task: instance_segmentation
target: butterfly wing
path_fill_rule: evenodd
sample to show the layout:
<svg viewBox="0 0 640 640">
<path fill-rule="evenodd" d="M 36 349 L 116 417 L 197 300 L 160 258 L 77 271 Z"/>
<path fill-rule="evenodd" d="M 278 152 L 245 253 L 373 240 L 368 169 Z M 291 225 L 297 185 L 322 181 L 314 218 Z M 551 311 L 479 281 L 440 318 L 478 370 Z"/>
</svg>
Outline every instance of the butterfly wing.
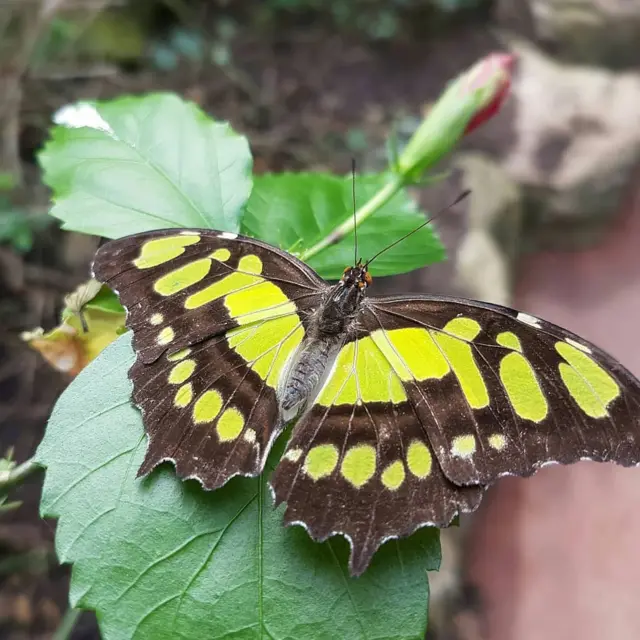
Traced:
<svg viewBox="0 0 640 640">
<path fill-rule="evenodd" d="M 141 409 L 149 443 L 139 474 L 147 473 L 163 460 L 172 460 L 180 477 L 196 478 L 208 489 L 219 487 L 235 474 L 254 475 L 261 471 L 271 445 L 280 429 L 276 387 L 288 360 L 304 338 L 307 314 L 315 309 L 327 285 L 313 271 L 288 254 L 256 240 L 218 231 L 169 229 L 134 235 L 106 243 L 97 253 L 93 268 L 95 277 L 117 291 L 127 312 L 127 326 L 133 330 L 137 359 L 129 373 L 134 387 L 133 399 Z"/>
<path fill-rule="evenodd" d="M 481 498 L 482 487 L 458 487 L 446 478 L 438 464 L 428 434 L 433 425 L 426 422 L 411 401 L 402 381 L 373 339 L 364 314 L 359 322 L 360 330 L 355 338 L 342 346 L 327 380 L 311 408 L 297 423 L 284 455 L 270 480 L 277 503 L 286 502 L 285 524 L 302 523 L 313 538 L 321 541 L 339 532 L 347 537 L 351 545 L 350 572 L 358 576 L 365 570 L 378 547 L 387 539 L 406 536 L 425 524 L 448 525 L 457 513 L 475 510 Z"/>
<path fill-rule="evenodd" d="M 489 484 L 503 474 L 528 476 L 542 466 L 554 462 L 569 464 L 579 460 L 612 461 L 625 466 L 637 465 L 640 460 L 640 382 L 611 356 L 578 336 L 553 324 L 505 307 L 461 299 L 407 297 L 375 300 L 366 313 L 377 323 L 380 347 L 394 363 L 394 368 L 403 379 L 413 403 L 424 417 L 433 421 L 429 436 L 439 462 L 448 478 L 457 484 Z"/>
<path fill-rule="evenodd" d="M 454 298 L 400 297 L 367 300 L 358 320 L 359 334 L 343 346 L 330 375 L 310 411 L 299 421 L 271 482 L 278 503 L 286 501 L 285 522 L 303 524 L 314 538 L 321 540 L 340 532 L 351 540 L 350 569 L 355 575 L 364 571 L 377 547 L 388 538 L 403 536 L 425 524 L 447 525 L 456 513 L 475 510 L 480 501 L 483 487 L 505 474 L 529 475 L 549 461 L 568 463 L 587 458 L 633 465 L 640 461 L 640 383 L 614 359 L 582 339 L 559 327 L 503 307 Z"/>
</svg>

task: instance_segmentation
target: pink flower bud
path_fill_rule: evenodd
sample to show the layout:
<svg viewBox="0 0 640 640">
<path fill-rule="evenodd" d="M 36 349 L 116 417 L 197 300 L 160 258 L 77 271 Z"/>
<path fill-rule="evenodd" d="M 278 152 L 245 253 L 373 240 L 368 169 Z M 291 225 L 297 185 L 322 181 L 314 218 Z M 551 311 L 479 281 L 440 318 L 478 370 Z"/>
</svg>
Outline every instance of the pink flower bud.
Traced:
<svg viewBox="0 0 640 640">
<path fill-rule="evenodd" d="M 468 134 L 492 117 L 500 110 L 510 91 L 513 69 L 515 62 L 515 56 L 511 54 L 499 53 L 493 53 L 478 62 L 468 73 L 461 84 L 460 90 L 472 92 L 477 90 L 481 91 L 483 98 L 483 103 L 466 126 L 464 133 Z"/>
<path fill-rule="evenodd" d="M 440 97 L 434 104 L 398 159 L 396 170 L 409 180 L 415 180 L 426 170 L 433 166 L 443 157 L 451 151 L 463 136 L 476 128 L 497 113 L 508 95 L 515 58 L 512 54 L 493 53 L 478 62 L 451 82 Z"/>
</svg>

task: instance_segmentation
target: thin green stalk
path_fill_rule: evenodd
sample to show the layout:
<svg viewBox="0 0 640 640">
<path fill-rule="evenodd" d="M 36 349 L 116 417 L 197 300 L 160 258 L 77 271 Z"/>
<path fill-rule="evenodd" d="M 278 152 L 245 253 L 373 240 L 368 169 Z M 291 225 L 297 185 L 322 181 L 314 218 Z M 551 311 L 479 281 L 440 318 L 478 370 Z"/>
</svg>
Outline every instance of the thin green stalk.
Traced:
<svg viewBox="0 0 640 640">
<path fill-rule="evenodd" d="M 406 179 L 404 176 L 396 175 L 369 200 L 357 210 L 354 216 L 349 218 L 335 228 L 326 236 L 316 244 L 305 251 L 299 256 L 301 260 L 305 262 L 328 247 L 339 242 L 348 234 L 353 231 L 354 227 L 358 227 L 366 220 L 388 202 L 397 193 L 406 185 Z"/>
<path fill-rule="evenodd" d="M 80 609 L 70 608 L 66 612 L 61 623 L 53 635 L 52 640 L 68 640 L 71 636 L 75 625 L 81 613 Z"/>
<path fill-rule="evenodd" d="M 27 477 L 39 469 L 41 468 L 31 460 L 28 460 L 8 470 L 0 470 L 0 493 L 8 491 L 12 487 L 22 483 Z"/>
</svg>

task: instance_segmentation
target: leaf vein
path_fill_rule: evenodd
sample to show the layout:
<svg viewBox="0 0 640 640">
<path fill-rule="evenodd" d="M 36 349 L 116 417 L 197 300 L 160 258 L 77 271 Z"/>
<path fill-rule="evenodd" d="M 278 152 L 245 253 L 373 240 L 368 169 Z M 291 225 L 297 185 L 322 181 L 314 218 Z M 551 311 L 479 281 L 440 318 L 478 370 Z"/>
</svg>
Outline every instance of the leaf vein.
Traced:
<svg viewBox="0 0 640 640">
<path fill-rule="evenodd" d="M 181 592 L 180 599 L 173 618 L 171 626 L 172 631 L 175 631 L 176 620 L 178 616 L 182 603 L 187 592 L 208 563 L 227 531 L 257 497 L 259 491 L 249 499 L 227 524 L 223 528 L 217 540 L 207 554 L 204 560 L 191 577 Z"/>
<path fill-rule="evenodd" d="M 337 567 L 343 583 L 345 591 L 347 595 L 352 608 L 354 612 L 357 623 L 363 638 L 367 637 L 366 633 L 361 620 L 360 613 L 357 607 L 350 589 L 348 581 L 343 568 L 336 554 L 331 540 L 327 540 L 327 544 L 332 557 Z"/>
</svg>

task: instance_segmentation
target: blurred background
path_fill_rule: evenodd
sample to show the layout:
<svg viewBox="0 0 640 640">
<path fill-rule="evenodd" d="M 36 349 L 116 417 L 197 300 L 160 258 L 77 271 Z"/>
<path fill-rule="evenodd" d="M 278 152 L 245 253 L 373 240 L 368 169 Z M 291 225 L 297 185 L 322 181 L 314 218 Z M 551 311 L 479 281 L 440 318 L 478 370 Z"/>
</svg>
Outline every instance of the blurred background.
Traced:
<svg viewBox="0 0 640 640">
<path fill-rule="evenodd" d="M 347 173 L 353 155 L 362 171 L 385 168 L 385 141 L 392 126 L 407 139 L 447 81 L 491 51 L 503 49 L 519 55 L 512 97 L 499 115 L 467 138 L 449 162 L 454 174 L 437 186 L 414 191 L 425 210 L 439 208 L 467 186 L 474 195 L 436 225 L 450 253 L 448 262 L 380 283 L 377 292 L 402 291 L 459 294 L 514 306 L 566 327 L 605 348 L 640 376 L 640 250 L 640 190 L 636 187 L 640 154 L 640 0 L 0 0 L 0 457 L 12 449 L 15 461 L 28 460 L 39 442 L 54 400 L 70 381 L 20 340 L 21 331 L 57 325 L 64 295 L 86 279 L 97 239 L 60 231 L 47 213 L 49 199 L 36 160 L 56 109 L 77 100 L 169 89 L 194 102 L 250 138 L 256 171 L 323 170 Z M 439 640 L 640 639 L 637 599 L 640 594 L 640 471 L 582 462 L 569 468 L 547 467 L 531 479 L 502 479 L 489 491 L 479 511 L 443 535 L 443 571 L 432 575 L 430 638 Z M 75 621 L 67 612 L 68 569 L 57 565 L 52 541 L 55 524 L 37 518 L 41 475 L 35 474 L 11 493 L 14 508 L 0 510 L 0 639 L 99 638 L 94 617 L 88 612 Z"/>
</svg>

